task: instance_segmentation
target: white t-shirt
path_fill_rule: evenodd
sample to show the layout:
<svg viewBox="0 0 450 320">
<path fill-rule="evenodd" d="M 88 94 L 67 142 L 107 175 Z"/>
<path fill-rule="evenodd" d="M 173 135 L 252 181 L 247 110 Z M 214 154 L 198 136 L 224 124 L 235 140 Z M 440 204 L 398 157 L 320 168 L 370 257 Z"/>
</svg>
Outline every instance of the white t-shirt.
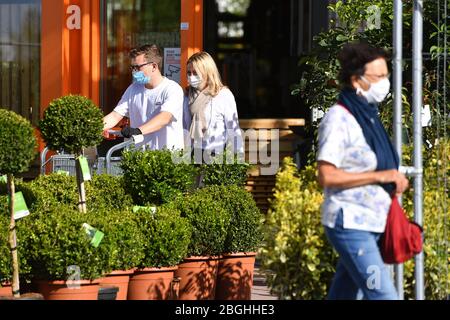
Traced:
<svg viewBox="0 0 450 320">
<path fill-rule="evenodd" d="M 214 150 L 217 152 L 221 152 L 227 144 L 232 146 L 232 150 L 236 153 L 243 153 L 243 143 L 241 130 L 239 124 L 236 103 L 234 96 L 228 88 L 223 88 L 210 102 L 206 109 L 205 118 L 207 125 L 207 131 L 205 136 L 202 141 L 202 149 L 207 150 Z M 189 108 L 188 97 L 185 95 L 184 104 L 184 127 L 188 135 L 191 122 L 191 116 Z"/>
<path fill-rule="evenodd" d="M 168 125 L 153 133 L 148 134 L 144 136 L 144 142 L 137 145 L 138 147 L 143 145 L 152 150 L 159 150 L 164 148 L 173 149 L 184 149 L 183 130 L 183 91 L 180 85 L 174 81 L 164 77 L 162 82 L 152 89 L 148 89 L 143 85 L 134 83 L 129 86 L 114 110 L 121 115 L 130 118 L 130 123 L 131 127 L 138 127 L 146 123 L 162 111 L 170 112 L 174 118 Z"/>
<path fill-rule="evenodd" d="M 343 107 L 335 104 L 329 110 L 320 123 L 318 135 L 319 145 L 317 159 L 333 164 L 338 168 L 347 172 L 363 172 L 374 171 L 377 166 L 377 159 L 375 154 L 367 143 L 361 127 L 352 114 Z M 343 225 L 345 229 L 354 229 L 380 233 L 384 232 L 387 216 L 392 201 L 389 195 L 378 183 L 356 187 L 343 189 L 337 188 L 325 188 L 325 197 L 321 208 L 322 214 L 322 224 L 330 228 L 334 228 L 337 215 L 342 209 L 343 213 Z"/>
</svg>

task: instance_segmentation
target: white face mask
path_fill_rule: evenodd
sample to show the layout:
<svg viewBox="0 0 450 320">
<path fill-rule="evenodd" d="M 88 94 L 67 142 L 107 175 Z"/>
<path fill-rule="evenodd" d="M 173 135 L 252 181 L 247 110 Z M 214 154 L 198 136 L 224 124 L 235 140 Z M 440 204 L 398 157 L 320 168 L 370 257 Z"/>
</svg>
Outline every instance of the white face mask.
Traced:
<svg viewBox="0 0 450 320">
<path fill-rule="evenodd" d="M 201 79 L 200 75 L 190 75 L 192 76 L 188 76 L 188 82 L 190 86 L 194 88 L 198 88 L 202 82 L 202 77 Z"/>
<path fill-rule="evenodd" d="M 369 103 L 379 103 L 383 101 L 385 99 L 389 92 L 390 88 L 390 82 L 388 78 L 385 78 L 375 83 L 371 83 L 366 79 L 362 76 L 361 79 L 368 84 L 369 84 L 369 89 L 366 91 L 360 88 L 357 89 L 357 94 L 359 94 L 365 97 Z"/>
</svg>

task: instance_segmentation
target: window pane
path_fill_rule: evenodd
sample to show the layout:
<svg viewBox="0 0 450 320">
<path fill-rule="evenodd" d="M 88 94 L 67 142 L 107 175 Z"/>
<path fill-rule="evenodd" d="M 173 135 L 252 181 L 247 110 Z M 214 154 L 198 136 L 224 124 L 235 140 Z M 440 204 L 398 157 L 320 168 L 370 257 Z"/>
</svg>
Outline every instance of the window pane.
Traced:
<svg viewBox="0 0 450 320">
<path fill-rule="evenodd" d="M 106 0 L 106 36 L 104 46 L 106 54 L 106 64 L 104 71 L 105 86 L 103 88 L 103 108 L 106 113 L 110 112 L 116 105 L 124 92 L 131 82 L 131 73 L 129 68 L 130 62 L 128 55 L 130 49 L 140 45 L 154 43 L 161 47 L 164 53 L 164 48 L 180 48 L 180 24 L 181 0 L 150 1 L 146 0 Z"/>
<path fill-rule="evenodd" d="M 0 86 L 1 90 L 0 97 L 0 107 L 12 110 L 28 119 L 36 126 L 39 118 L 40 94 L 40 73 L 41 1 L 31 0 L 8 1 L 0 0 Z"/>
</svg>

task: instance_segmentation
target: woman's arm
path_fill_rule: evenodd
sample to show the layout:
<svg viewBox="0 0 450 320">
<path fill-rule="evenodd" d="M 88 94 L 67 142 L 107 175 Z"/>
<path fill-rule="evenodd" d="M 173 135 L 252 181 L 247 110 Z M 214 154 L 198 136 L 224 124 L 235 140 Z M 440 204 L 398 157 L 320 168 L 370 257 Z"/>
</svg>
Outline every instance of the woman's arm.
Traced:
<svg viewBox="0 0 450 320">
<path fill-rule="evenodd" d="M 397 170 L 392 169 L 392 170 L 377 171 L 357 173 L 346 172 L 346 171 L 339 169 L 334 165 L 325 161 L 318 161 L 318 167 L 319 175 L 318 179 L 319 183 L 322 187 L 341 188 L 350 188 L 372 184 L 389 183 L 396 183 L 396 194 L 399 195 L 405 191 L 408 186 L 408 181 L 404 175 Z"/>
</svg>

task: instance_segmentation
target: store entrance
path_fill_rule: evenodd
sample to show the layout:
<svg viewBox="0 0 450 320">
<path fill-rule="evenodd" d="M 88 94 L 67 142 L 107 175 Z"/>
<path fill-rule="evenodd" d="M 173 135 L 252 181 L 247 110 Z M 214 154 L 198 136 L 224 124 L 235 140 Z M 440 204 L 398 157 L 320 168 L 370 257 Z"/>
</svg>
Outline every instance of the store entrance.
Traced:
<svg viewBox="0 0 450 320">
<path fill-rule="evenodd" d="M 299 57 L 311 49 L 313 35 L 326 28 L 328 22 L 327 1 L 295 0 L 274 1 L 270 0 L 216 0 L 214 1 L 204 1 L 204 49 L 213 55 L 219 66 L 224 81 L 233 92 L 236 98 L 240 118 L 304 118 L 304 111 L 298 97 L 290 94 L 292 84 L 299 82 L 300 74 L 298 66 Z"/>
<path fill-rule="evenodd" d="M 131 82 L 130 62 L 128 54 L 131 49 L 140 45 L 153 43 L 158 45 L 163 50 L 165 65 L 164 75 L 179 82 L 181 66 L 179 65 L 180 51 L 180 26 L 181 0 L 152 1 L 138 0 L 133 1 L 123 0 L 104 0 L 103 5 L 103 16 L 105 20 L 103 24 L 102 65 L 102 77 L 103 81 L 101 85 L 102 97 L 100 103 L 105 114 L 112 111 Z"/>
</svg>

